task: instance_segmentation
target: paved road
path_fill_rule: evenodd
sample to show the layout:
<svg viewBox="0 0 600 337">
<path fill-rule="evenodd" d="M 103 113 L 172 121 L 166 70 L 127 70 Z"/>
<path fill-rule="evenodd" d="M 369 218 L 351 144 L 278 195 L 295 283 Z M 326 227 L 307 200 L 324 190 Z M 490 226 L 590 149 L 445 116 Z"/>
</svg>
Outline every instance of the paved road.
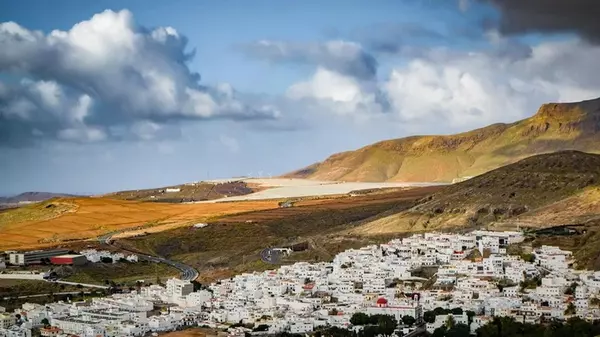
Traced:
<svg viewBox="0 0 600 337">
<path fill-rule="evenodd" d="M 76 282 L 65 281 L 58 280 L 54 281 L 50 281 L 48 282 L 63 284 L 69 285 L 73 285 L 75 286 L 80 285 L 84 287 L 93 288 L 103 289 L 107 289 L 110 287 L 106 286 L 93 284 L 80 283 Z"/>
<path fill-rule="evenodd" d="M 265 248 L 260 252 L 260 256 L 262 261 L 268 263 L 275 264 L 279 263 L 280 259 L 280 255 L 278 251 L 274 251 L 270 248 Z"/>
<path fill-rule="evenodd" d="M 122 247 L 117 247 L 120 249 L 132 254 L 136 254 L 139 259 L 148 261 L 156 263 L 161 263 L 169 265 L 181 271 L 181 279 L 191 281 L 196 279 L 199 275 L 198 271 L 192 267 L 179 262 L 159 257 L 149 255 L 141 254 L 137 252 L 126 249 Z M 114 245 L 114 241 L 112 238 L 112 236 L 120 232 L 112 232 L 99 237 L 98 236 L 98 241 L 102 242 L 108 245 Z"/>
<path fill-rule="evenodd" d="M 44 297 L 52 295 L 77 295 L 81 293 L 82 292 L 73 291 L 69 292 L 62 292 L 52 293 L 38 294 L 30 295 L 18 296 L 17 299 L 23 299 L 40 297 Z M 3 297 L 2 300 L 8 300 L 15 297 Z M 84 292 L 85 296 L 91 294 L 91 292 Z"/>
</svg>

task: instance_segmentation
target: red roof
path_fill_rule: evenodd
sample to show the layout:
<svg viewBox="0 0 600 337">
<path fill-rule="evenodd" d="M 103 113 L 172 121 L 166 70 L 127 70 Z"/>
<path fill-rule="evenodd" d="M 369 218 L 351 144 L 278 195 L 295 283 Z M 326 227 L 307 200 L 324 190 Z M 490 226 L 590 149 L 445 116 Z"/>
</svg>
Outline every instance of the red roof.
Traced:
<svg viewBox="0 0 600 337">
<path fill-rule="evenodd" d="M 378 299 L 376 303 L 379 304 L 386 304 L 389 302 L 384 298 L 382 297 Z"/>
</svg>

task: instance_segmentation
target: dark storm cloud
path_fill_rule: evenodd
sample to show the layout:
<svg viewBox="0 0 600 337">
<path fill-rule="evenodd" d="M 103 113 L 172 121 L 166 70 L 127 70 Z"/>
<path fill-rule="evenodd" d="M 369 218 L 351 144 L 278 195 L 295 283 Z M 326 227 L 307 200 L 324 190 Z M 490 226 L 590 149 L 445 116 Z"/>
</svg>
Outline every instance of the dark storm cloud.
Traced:
<svg viewBox="0 0 600 337">
<path fill-rule="evenodd" d="M 600 43 L 600 1 L 596 0 L 489 0 L 501 13 L 499 24 L 500 32 L 507 35 L 536 32 L 543 33 L 575 33 L 587 40 L 596 44 Z"/>
</svg>

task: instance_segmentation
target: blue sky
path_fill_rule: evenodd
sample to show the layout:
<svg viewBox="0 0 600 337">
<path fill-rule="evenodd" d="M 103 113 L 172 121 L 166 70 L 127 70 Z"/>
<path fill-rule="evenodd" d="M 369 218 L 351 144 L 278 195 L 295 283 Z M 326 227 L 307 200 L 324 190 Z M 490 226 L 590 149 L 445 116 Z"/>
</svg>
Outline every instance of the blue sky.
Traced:
<svg viewBox="0 0 600 337">
<path fill-rule="evenodd" d="M 580 29 L 580 12 L 569 13 L 575 18 L 556 28 L 539 21 L 539 26 L 513 27 L 504 23 L 514 15 L 528 10 L 493 0 L 488 2 L 415 0 L 399 1 L 162 1 L 15 1 L 1 1 L 0 6 L 0 117 L 0 195 L 32 190 L 79 193 L 99 193 L 113 190 L 159 186 L 200 179 L 246 175 L 276 175 L 322 160 L 334 152 L 354 149 L 379 140 L 416 134 L 453 133 L 497 122 L 508 122 L 531 115 L 542 102 L 586 99 L 599 96 L 600 83 L 592 68 L 597 68 L 599 52 L 588 25 Z"/>
</svg>

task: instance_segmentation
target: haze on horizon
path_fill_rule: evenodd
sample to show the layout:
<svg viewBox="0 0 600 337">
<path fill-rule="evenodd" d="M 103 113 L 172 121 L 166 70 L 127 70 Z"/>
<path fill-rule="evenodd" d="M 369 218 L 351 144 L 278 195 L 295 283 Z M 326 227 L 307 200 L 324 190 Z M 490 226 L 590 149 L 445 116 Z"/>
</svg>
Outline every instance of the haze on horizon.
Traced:
<svg viewBox="0 0 600 337">
<path fill-rule="evenodd" d="M 47 191 L 67 193 L 95 193 L 167 185 L 212 178 L 252 175 L 279 175 L 327 158 L 332 153 L 354 149 L 376 141 L 418 134 L 449 134 L 500 122 L 511 122 L 531 116 L 542 103 L 576 101 L 600 97 L 600 4 L 595 0 L 542 0 L 378 1 L 313 1 L 291 2 L 254 0 L 227 4 L 220 1 L 145 2 L 140 0 L 87 2 L 73 0 L 0 2 L 0 196 L 28 191 Z"/>
</svg>

